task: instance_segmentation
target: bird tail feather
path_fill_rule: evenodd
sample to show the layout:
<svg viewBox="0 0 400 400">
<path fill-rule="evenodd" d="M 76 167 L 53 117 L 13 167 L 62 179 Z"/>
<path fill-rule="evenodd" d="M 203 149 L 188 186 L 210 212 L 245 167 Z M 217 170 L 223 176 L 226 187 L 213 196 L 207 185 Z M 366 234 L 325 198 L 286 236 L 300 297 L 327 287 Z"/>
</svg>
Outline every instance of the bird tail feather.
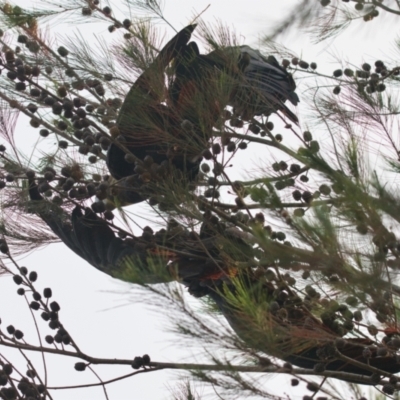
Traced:
<svg viewBox="0 0 400 400">
<path fill-rule="evenodd" d="M 297 125 L 299 125 L 299 121 L 297 117 L 288 107 L 283 104 L 282 105 L 281 112 L 294 123 Z"/>
</svg>

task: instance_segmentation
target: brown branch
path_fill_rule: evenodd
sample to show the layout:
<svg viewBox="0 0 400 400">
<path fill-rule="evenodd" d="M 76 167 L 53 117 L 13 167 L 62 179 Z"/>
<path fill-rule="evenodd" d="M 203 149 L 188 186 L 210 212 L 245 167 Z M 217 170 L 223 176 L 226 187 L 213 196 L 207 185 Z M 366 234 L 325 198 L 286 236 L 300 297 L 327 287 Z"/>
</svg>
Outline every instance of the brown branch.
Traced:
<svg viewBox="0 0 400 400">
<path fill-rule="evenodd" d="M 202 371 L 229 372 L 228 371 L 247 373 L 290 373 L 302 375 L 316 375 L 330 377 L 345 380 L 356 380 L 363 383 L 371 384 L 369 377 L 362 376 L 355 374 L 338 371 L 328 371 L 318 374 L 312 369 L 298 368 L 293 368 L 290 372 L 286 369 L 280 367 L 270 366 L 260 366 L 226 365 L 181 363 L 155 362 L 151 362 L 147 365 L 151 368 L 145 371 L 151 371 L 163 369 Z M 10 343 L 1 338 L 0 344 L 7 347 L 27 350 L 32 351 L 43 352 L 78 358 L 82 359 L 92 364 L 99 365 L 131 365 L 133 360 L 123 359 L 114 359 L 92 357 L 84 353 L 43 347 L 18 343 Z M 347 359 L 356 365 L 360 364 L 364 369 L 370 369 L 365 364 L 359 363 L 351 359 Z M 375 371 L 381 374 L 390 375 L 378 369 L 371 367 Z M 96 385 L 103 385 L 102 382 Z"/>
<path fill-rule="evenodd" d="M 384 10 L 393 14 L 400 15 L 400 11 L 397 11 L 390 8 L 380 2 L 376 0 L 372 0 L 372 4 L 373 4 L 377 7 L 382 8 Z"/>
<path fill-rule="evenodd" d="M 164 369 L 162 368 L 154 368 L 150 369 L 142 369 L 122 376 L 105 381 L 102 383 L 85 384 L 81 385 L 64 386 L 48 387 L 46 389 L 53 390 L 76 389 L 83 388 L 94 387 L 106 385 L 128 378 L 135 375 L 145 373 L 158 371 Z"/>
</svg>

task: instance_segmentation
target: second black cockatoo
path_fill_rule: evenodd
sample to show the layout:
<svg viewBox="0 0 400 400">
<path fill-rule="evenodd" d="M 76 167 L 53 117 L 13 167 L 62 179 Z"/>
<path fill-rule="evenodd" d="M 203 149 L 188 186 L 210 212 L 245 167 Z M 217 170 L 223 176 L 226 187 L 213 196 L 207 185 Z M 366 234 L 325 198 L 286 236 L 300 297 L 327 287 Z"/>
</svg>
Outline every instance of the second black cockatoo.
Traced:
<svg viewBox="0 0 400 400">
<path fill-rule="evenodd" d="M 176 279 L 184 281 L 187 286 L 193 286 L 195 292 L 199 280 L 205 279 L 209 276 L 217 277 L 224 275 L 224 271 L 219 262 L 217 251 L 218 245 L 213 237 L 200 238 L 191 236 L 189 231 L 178 224 L 169 224 L 168 230 L 162 229 L 155 233 L 149 228 L 144 228 L 142 236 L 127 235 L 124 231 L 119 238 L 115 232 L 118 228 L 112 229 L 107 221 L 98 216 L 89 208 L 77 206 L 72 211 L 66 211 L 60 206 L 45 200 L 38 190 L 38 186 L 34 179 L 29 179 L 29 195 L 32 202 L 32 210 L 48 225 L 55 235 L 75 253 L 97 269 L 114 277 L 125 281 L 148 284 L 166 282 Z M 215 260 L 211 262 L 206 262 L 207 254 L 215 255 Z M 236 253 L 241 251 L 235 248 Z"/>
<path fill-rule="evenodd" d="M 188 287 L 190 293 L 196 297 L 209 296 L 238 336 L 251 348 L 303 368 L 314 369 L 316 373 L 326 370 L 357 374 L 340 378 L 351 382 L 374 385 L 378 383 L 374 369 L 391 374 L 400 372 L 398 349 L 395 344 L 398 333 L 393 334 L 393 344 L 380 344 L 365 337 L 344 338 L 335 328 L 335 314 L 331 315 L 330 320 L 315 317 L 308 309 L 299 296 L 288 287 L 278 287 L 274 284 L 256 277 L 251 267 L 244 268 L 243 263 L 252 259 L 252 247 L 226 228 L 225 237 L 222 233 L 214 235 L 207 230 L 197 236 L 176 223 L 154 234 L 151 229 L 145 229 L 141 237 L 118 237 L 108 223 L 88 209 L 75 208 L 71 214 L 43 199 L 38 191 L 36 183 L 31 179 L 29 191 L 30 197 L 37 205 L 36 212 L 69 248 L 96 268 L 116 278 L 130 282 L 149 284 L 167 282 L 177 279 Z M 242 265 L 240 270 L 236 267 L 238 260 Z M 357 375 L 367 378 L 361 381 Z"/>
</svg>

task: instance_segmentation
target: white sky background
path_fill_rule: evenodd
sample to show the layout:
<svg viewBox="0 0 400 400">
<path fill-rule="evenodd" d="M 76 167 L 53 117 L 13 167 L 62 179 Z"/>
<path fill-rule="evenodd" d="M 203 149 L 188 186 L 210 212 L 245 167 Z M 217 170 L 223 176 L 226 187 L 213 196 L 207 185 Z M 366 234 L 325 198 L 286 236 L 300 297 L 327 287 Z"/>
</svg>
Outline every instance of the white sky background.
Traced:
<svg viewBox="0 0 400 400">
<path fill-rule="evenodd" d="M 154 361 L 193 362 L 198 349 L 182 348 L 178 339 L 165 332 L 165 320 L 168 316 L 168 310 L 162 310 L 158 313 L 150 312 L 145 299 L 139 304 L 133 304 L 128 293 L 132 286 L 115 280 L 96 270 L 61 244 L 55 244 L 27 256 L 21 263 L 39 274 L 36 288 L 52 287 L 54 300 L 61 304 L 60 318 L 82 350 L 91 356 L 114 358 L 131 358 L 148 353 Z M 210 0 L 166 0 L 165 17 L 178 30 L 187 25 L 191 18 L 211 4 L 202 19 L 212 24 L 218 18 L 243 36 L 242 43 L 257 47 L 258 39 L 297 2 L 293 0 L 248 0 L 244 1 Z M 289 34 L 279 38 L 278 42 L 293 50 L 305 60 L 318 62 L 319 70 L 329 75 L 341 65 L 334 64 L 332 54 L 359 66 L 365 61 L 372 63 L 379 58 L 386 58 L 383 49 L 390 54 L 391 44 L 385 42 L 395 37 L 394 24 L 382 24 L 381 18 L 377 18 L 362 29 L 363 25 L 348 30 L 346 34 L 319 45 L 312 45 L 307 35 Z M 176 386 L 178 374 L 172 370 L 139 375 L 130 379 L 112 384 L 107 387 L 109 398 L 115 400 L 136 399 L 143 400 L 172 398 L 167 388 Z M 33 323 L 23 298 L 16 295 L 17 287 L 8 276 L 0 279 L 0 313 L 3 329 L 10 324 L 24 331 L 25 335 L 33 338 Z M 74 370 L 73 364 L 80 360 L 46 356 L 49 362 L 48 366 L 51 386 L 69 385 L 96 381 L 89 371 L 81 373 Z M 101 388 L 83 389 L 52 392 L 55 400 L 65 400 L 75 398 L 91 400 L 104 398 Z M 128 367 L 95 367 L 97 372 L 105 379 L 129 373 L 134 370 Z M 100 33 L 108 37 L 107 25 L 90 24 L 78 26 L 89 40 L 93 32 Z M 276 394 L 283 394 L 283 387 L 288 390 L 289 376 L 282 378 L 272 378 L 267 382 L 270 388 L 276 386 Z M 36 135 L 28 124 L 23 119 L 17 127 L 25 135 Z M 71 26 L 59 24 L 55 27 L 61 36 L 71 33 Z M 149 216 L 149 208 L 143 209 L 143 205 L 135 205 L 133 211 L 138 213 L 146 212 Z M 17 4 L 23 7 L 32 5 L 31 1 L 17 0 Z M 242 165 L 250 171 L 253 166 L 247 158 Z M 297 94 L 302 100 L 302 83 L 298 82 Z M 55 332 L 43 325 L 42 335 Z M 251 144 L 246 154 L 255 160 Z M 169 39 L 175 33 L 166 26 Z M 302 107 L 296 110 L 302 122 Z M 301 398 L 303 394 L 299 391 L 294 397 Z M 313 133 L 315 139 L 320 140 L 317 132 Z M 196 386 L 201 393 L 201 383 Z M 41 364 L 37 357 L 36 367 Z M 262 153 L 256 160 L 262 159 Z"/>
</svg>

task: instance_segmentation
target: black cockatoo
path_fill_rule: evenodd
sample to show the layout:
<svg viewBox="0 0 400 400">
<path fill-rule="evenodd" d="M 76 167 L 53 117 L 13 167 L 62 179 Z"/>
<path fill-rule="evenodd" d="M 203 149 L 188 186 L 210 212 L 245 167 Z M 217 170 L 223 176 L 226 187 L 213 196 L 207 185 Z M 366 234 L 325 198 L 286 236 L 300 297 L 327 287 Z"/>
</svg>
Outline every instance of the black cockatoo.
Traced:
<svg viewBox="0 0 400 400">
<path fill-rule="evenodd" d="M 196 25 L 189 25 L 178 33 L 164 47 L 154 61 L 135 82 L 124 101 L 117 120 L 119 135 L 117 142 L 111 145 L 107 157 L 107 165 L 111 175 L 116 179 L 121 181 L 118 186 L 125 202 L 134 203 L 140 202 L 150 196 L 144 189 L 145 183 L 152 179 L 171 177 L 174 173 L 165 174 L 166 167 L 172 166 L 179 179 L 193 181 L 199 172 L 199 155 L 207 146 L 207 142 L 212 135 L 212 130 L 227 105 L 232 106 L 243 119 L 249 119 L 262 114 L 269 116 L 272 112 L 282 111 L 291 121 L 298 123 L 297 117 L 283 104 L 288 100 L 295 105 L 300 101 L 294 91 L 296 86 L 292 77 L 272 56 L 265 58 L 257 51 L 247 46 L 222 48 L 205 55 L 201 54 L 196 43 L 189 41 Z M 170 64 L 172 73 L 166 99 L 165 71 Z M 126 149 L 134 155 L 128 162 L 126 158 Z M 144 167 L 135 163 L 135 160 L 143 161 L 148 160 Z M 157 175 L 159 170 L 164 171 L 160 176 Z"/>
<path fill-rule="evenodd" d="M 150 229 L 145 229 L 141 237 L 119 238 L 105 221 L 88 209 L 75 208 L 71 214 L 44 200 L 38 191 L 36 183 L 31 179 L 29 191 L 30 198 L 38 203 L 37 213 L 69 248 L 96 268 L 116 278 L 130 282 L 149 284 L 178 280 L 188 287 L 190 293 L 196 297 L 209 296 L 240 338 L 250 347 L 303 368 L 314 369 L 317 364 L 327 371 L 340 371 L 370 377 L 373 373 L 367 365 L 391 374 L 400 372 L 399 358 L 395 346 L 383 345 L 379 348 L 371 339 L 361 337 L 344 339 L 334 328 L 334 318 L 330 321 L 315 317 L 290 288 L 278 288 L 272 283 L 257 279 L 251 267 L 238 269 L 235 261 L 243 262 L 252 258 L 252 247 L 230 231 L 225 229 L 225 238 L 206 229 L 199 236 L 193 235 L 177 223 L 154 234 Z M 374 385 L 376 381 L 359 381 L 356 376 L 342 379 L 352 382 Z M 245 307 L 239 299 L 246 292 Z M 349 360 L 339 359 L 342 354 Z M 254 319 L 253 311 L 258 316 Z"/>
</svg>

